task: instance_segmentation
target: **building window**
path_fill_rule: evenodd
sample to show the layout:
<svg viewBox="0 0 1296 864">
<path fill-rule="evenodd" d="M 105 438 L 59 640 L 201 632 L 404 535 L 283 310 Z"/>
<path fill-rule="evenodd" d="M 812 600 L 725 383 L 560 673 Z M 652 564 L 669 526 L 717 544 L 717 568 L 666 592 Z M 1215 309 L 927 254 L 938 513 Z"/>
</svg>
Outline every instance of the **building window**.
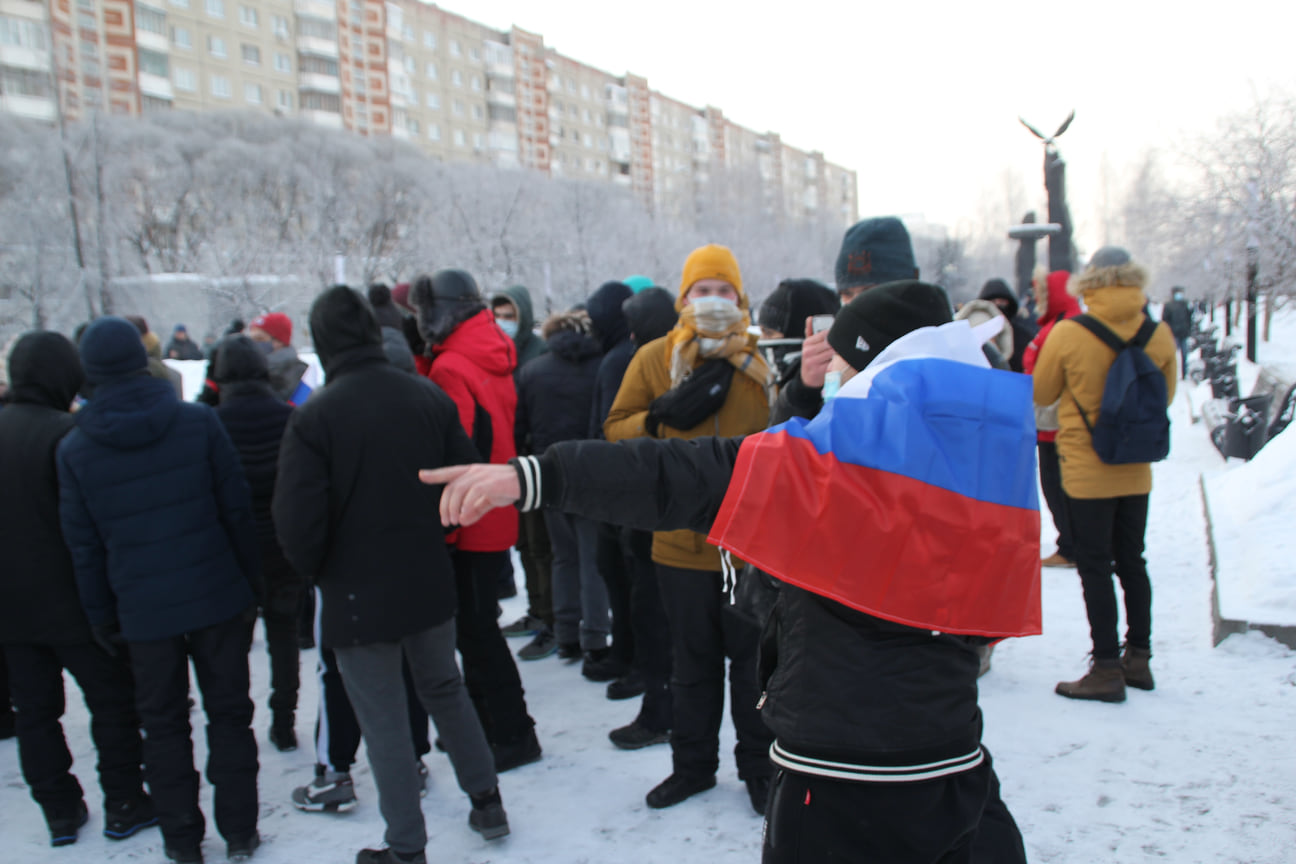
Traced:
<svg viewBox="0 0 1296 864">
<path fill-rule="evenodd" d="M 168 57 L 164 54 L 143 49 L 138 51 L 139 59 L 139 72 L 165 78 L 169 77 L 169 64 Z"/>
<path fill-rule="evenodd" d="M 272 31 L 275 36 L 282 39 L 288 38 L 289 32 L 288 21 L 286 17 L 276 15 L 272 17 Z"/>
<path fill-rule="evenodd" d="M 165 13 L 145 6 L 136 6 L 136 27 L 141 31 L 162 35 L 166 35 L 166 24 Z"/>
<path fill-rule="evenodd" d="M 171 27 L 171 41 L 177 48 L 192 49 L 192 38 L 189 30 L 181 27 Z"/>
<path fill-rule="evenodd" d="M 338 73 L 338 62 L 334 59 L 299 55 L 299 68 L 302 73 L 324 75 L 336 77 Z"/>
<path fill-rule="evenodd" d="M 292 92 L 284 90 L 277 90 L 277 108 L 287 111 L 292 111 Z"/>
<path fill-rule="evenodd" d="M 470 50 L 470 59 L 475 62 L 479 62 L 481 58 L 481 53 L 479 49 L 475 47 Z"/>
<path fill-rule="evenodd" d="M 452 108 L 454 116 L 464 116 L 465 111 L 463 102 L 457 99 L 452 102 Z"/>
<path fill-rule="evenodd" d="M 34 21 L 10 17 L 0 16 L 0 45 L 26 48 L 38 51 L 46 51 L 49 47 L 48 33 L 44 26 Z"/>
<path fill-rule="evenodd" d="M 580 88 L 580 94 L 583 99 L 590 99 L 590 91 L 587 85 L 581 83 Z"/>
<path fill-rule="evenodd" d="M 440 103 L 439 94 L 431 92 L 426 93 L 426 104 L 429 109 L 436 110 L 440 108 Z"/>
<path fill-rule="evenodd" d="M 153 113 L 168 110 L 172 107 L 169 100 L 143 95 L 141 101 L 141 108 L 144 113 Z"/>
<path fill-rule="evenodd" d="M 402 25 L 402 39 L 405 41 L 411 42 L 415 41 L 416 37 L 414 29 L 408 25 Z"/>
<path fill-rule="evenodd" d="M 258 11 L 254 8 L 243 6 L 239 6 L 239 21 L 244 26 L 256 29 L 259 25 Z"/>
<path fill-rule="evenodd" d="M 438 73 L 436 64 L 430 62 L 425 65 L 425 77 L 430 80 L 437 80 L 438 76 Z"/>
<path fill-rule="evenodd" d="M 481 91 L 481 80 L 479 76 L 472 76 L 470 83 L 471 89 L 475 91 Z"/>
<path fill-rule="evenodd" d="M 205 0 L 205 9 L 208 16 L 210 17 L 223 19 L 225 16 L 225 11 L 224 0 Z"/>
<path fill-rule="evenodd" d="M 480 120 L 484 119 L 484 111 L 482 105 L 473 105 L 473 115 L 476 120 Z"/>
<path fill-rule="evenodd" d="M 462 75 L 459 69 L 454 69 L 452 72 L 452 84 L 458 87 L 462 87 L 463 83 Z"/>
<path fill-rule="evenodd" d="M 78 22 L 80 27 L 86 29 L 96 29 L 98 24 L 97 20 L 93 13 L 78 12 Z"/>
<path fill-rule="evenodd" d="M 411 74 L 415 74 L 417 68 L 417 64 L 415 58 L 407 54 L 404 58 L 403 65 L 407 73 Z"/>
<path fill-rule="evenodd" d="M 438 124 L 429 124 L 427 132 L 429 140 L 438 141 L 442 138 L 441 137 L 439 126 Z"/>
<path fill-rule="evenodd" d="M 589 133 L 585 133 L 583 137 L 583 143 L 586 148 L 593 148 L 593 141 L 592 137 Z"/>
<path fill-rule="evenodd" d="M 337 94 L 303 93 L 300 97 L 300 104 L 301 110 L 314 110 L 340 113 L 340 98 Z"/>
<path fill-rule="evenodd" d="M 333 22 L 307 17 L 298 17 L 297 22 L 297 35 L 333 42 L 337 40 L 338 34 L 337 25 Z"/>
<path fill-rule="evenodd" d="M 212 75 L 210 78 L 210 91 L 213 97 L 224 99 L 229 99 L 231 96 L 231 89 L 230 80 L 224 76 Z"/>
<path fill-rule="evenodd" d="M 450 40 L 450 52 L 452 56 L 457 57 L 461 56 L 461 50 L 460 43 L 456 40 Z"/>
<path fill-rule="evenodd" d="M 176 66 L 173 70 L 173 82 L 177 90 L 188 92 L 195 92 L 197 89 L 197 81 L 195 72 L 191 69 Z"/>
<path fill-rule="evenodd" d="M 190 5 L 189 0 L 169 0 L 170 5 L 174 6 L 178 8 L 189 8 Z"/>
<path fill-rule="evenodd" d="M 407 131 L 414 135 L 418 135 L 420 132 L 420 125 L 418 120 L 414 118 L 408 118 L 406 121 L 406 125 Z"/>
<path fill-rule="evenodd" d="M 225 43 L 222 38 L 214 36 L 208 36 L 208 49 L 212 56 L 219 58 L 225 58 L 227 55 Z"/>
<path fill-rule="evenodd" d="M 454 130 L 453 136 L 454 144 L 461 147 L 466 145 L 466 137 L 463 130 Z"/>
<path fill-rule="evenodd" d="M 292 70 L 292 61 L 290 55 L 282 53 L 276 53 L 274 61 L 275 70 L 280 73 L 291 74 Z"/>
<path fill-rule="evenodd" d="M 261 60 L 260 55 L 260 49 L 257 45 L 242 44 L 241 48 L 241 52 L 243 63 L 250 65 L 260 65 Z"/>
<path fill-rule="evenodd" d="M 437 42 L 435 34 L 429 31 L 423 31 L 422 38 L 424 47 L 428 49 L 436 49 Z M 428 132 L 431 138 L 431 128 Z"/>
<path fill-rule="evenodd" d="M 473 145 L 475 149 L 480 150 L 484 149 L 485 143 L 485 136 L 481 133 L 475 133 L 473 137 Z"/>
<path fill-rule="evenodd" d="M 260 84 L 250 83 L 244 84 L 244 100 L 249 104 L 259 105 L 262 104 L 262 88 Z"/>
</svg>

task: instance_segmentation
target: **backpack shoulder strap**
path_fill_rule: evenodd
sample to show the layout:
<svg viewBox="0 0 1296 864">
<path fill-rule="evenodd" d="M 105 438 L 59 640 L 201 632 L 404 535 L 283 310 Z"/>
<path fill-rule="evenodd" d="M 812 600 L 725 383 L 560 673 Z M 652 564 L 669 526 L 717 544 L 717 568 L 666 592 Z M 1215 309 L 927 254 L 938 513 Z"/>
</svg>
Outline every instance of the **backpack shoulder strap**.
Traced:
<svg viewBox="0 0 1296 864">
<path fill-rule="evenodd" d="M 1088 314 L 1083 314 L 1068 319 L 1082 326 L 1109 347 L 1118 353 L 1126 348 L 1127 344 L 1096 318 Z M 1149 323 L 1145 317 L 1144 326 Z"/>
<path fill-rule="evenodd" d="M 1129 343 L 1141 349 L 1147 345 L 1159 325 L 1150 318 L 1145 316 L 1144 320 L 1139 329 Z"/>
</svg>

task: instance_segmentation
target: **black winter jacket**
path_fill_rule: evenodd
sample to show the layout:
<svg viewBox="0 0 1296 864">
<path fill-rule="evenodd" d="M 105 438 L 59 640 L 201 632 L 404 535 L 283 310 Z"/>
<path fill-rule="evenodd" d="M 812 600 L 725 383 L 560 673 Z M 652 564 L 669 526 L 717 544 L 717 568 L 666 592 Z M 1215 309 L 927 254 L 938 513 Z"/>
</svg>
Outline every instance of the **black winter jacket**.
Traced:
<svg viewBox="0 0 1296 864">
<path fill-rule="evenodd" d="M 264 580 L 260 603 L 278 612 L 292 613 L 300 601 L 302 581 L 285 561 L 276 537 L 271 508 L 277 473 L 279 452 L 285 429 L 293 410 L 291 405 L 279 399 L 269 384 L 264 354 L 247 337 L 237 336 L 222 342 L 219 370 L 220 400 L 217 414 L 235 446 L 250 489 Z"/>
<path fill-rule="evenodd" d="M 58 451 L 61 524 L 74 561 L 81 600 L 92 625 L 106 625 L 117 620 L 127 641 L 149 641 L 180 635 L 230 620 L 250 608 L 261 575 L 250 496 L 234 447 L 214 411 L 204 405 L 179 402 L 168 382 L 140 375 L 97 385 L 92 400 L 76 415 L 77 427 L 62 442 Z"/>
<path fill-rule="evenodd" d="M 356 345 L 324 359 L 328 384 L 294 412 L 284 438 L 273 505 L 274 522 L 282 549 L 298 572 L 321 589 L 322 643 L 333 648 L 394 641 L 450 620 L 456 607 L 453 571 L 439 517 L 440 488 L 419 483 L 418 469 L 480 461 L 460 423 L 454 402 L 428 379 L 398 371 L 384 356 L 375 324 L 372 343 Z"/>
<path fill-rule="evenodd" d="M 986 639 L 935 633 L 908 627 L 870 616 L 800 589 L 783 586 L 764 635 L 761 653 L 764 722 L 776 735 L 775 762 L 803 773 L 835 772 L 833 776 L 857 781 L 912 780 L 970 769 L 981 762 L 981 717 L 977 702 L 978 645 Z M 688 439 L 635 439 L 616 443 L 584 441 L 556 445 L 540 457 L 519 464 L 525 496 L 528 478 L 540 484 L 538 498 L 544 506 L 641 529 L 709 531 L 725 494 L 742 440 L 737 437 Z"/>
<path fill-rule="evenodd" d="M 554 442 L 584 438 L 589 434 L 590 416 L 596 377 L 601 359 L 599 344 L 589 335 L 561 329 L 546 339 L 549 351 L 529 362 L 517 377 L 518 399 L 515 420 L 518 453 L 541 453 Z"/>
<path fill-rule="evenodd" d="M 9 363 L 10 403 L 0 411 L 0 534 L 0 546 L 6 557 L 0 572 L 0 644 L 69 644 L 89 642 L 91 633 L 79 599 L 73 566 L 59 523 L 59 497 L 55 455 L 58 444 L 76 425 L 69 408 L 84 380 L 76 348 L 59 333 L 43 332 L 24 335 L 14 346 Z"/>
</svg>

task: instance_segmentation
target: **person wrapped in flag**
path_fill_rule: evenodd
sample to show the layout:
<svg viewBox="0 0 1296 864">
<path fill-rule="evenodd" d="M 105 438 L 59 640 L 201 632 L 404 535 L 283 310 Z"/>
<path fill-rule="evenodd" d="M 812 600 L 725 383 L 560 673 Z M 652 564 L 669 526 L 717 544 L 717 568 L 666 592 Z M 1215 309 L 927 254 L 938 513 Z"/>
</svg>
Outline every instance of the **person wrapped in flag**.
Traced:
<svg viewBox="0 0 1296 864">
<path fill-rule="evenodd" d="M 812 420 L 795 419 L 747 438 L 566 443 L 506 466 L 465 466 L 420 473 L 425 483 L 447 484 L 440 501 L 444 524 L 469 524 L 495 506 L 552 507 L 646 529 L 686 527 L 707 532 L 709 541 L 779 578 L 783 584 L 764 634 L 760 664 L 762 718 L 777 737 L 770 756 L 779 768 L 767 807 L 763 861 L 1025 862 L 1021 833 L 1001 799 L 989 752 L 981 744 L 982 718 L 977 702 L 978 645 L 1003 638 L 1041 633 L 1039 535 L 1032 398 L 1029 378 L 990 368 L 980 348 L 1004 323 L 953 322 L 944 290 L 912 279 L 872 287 L 843 308 L 828 334 L 834 354 L 825 388 L 825 408 Z"/>
</svg>

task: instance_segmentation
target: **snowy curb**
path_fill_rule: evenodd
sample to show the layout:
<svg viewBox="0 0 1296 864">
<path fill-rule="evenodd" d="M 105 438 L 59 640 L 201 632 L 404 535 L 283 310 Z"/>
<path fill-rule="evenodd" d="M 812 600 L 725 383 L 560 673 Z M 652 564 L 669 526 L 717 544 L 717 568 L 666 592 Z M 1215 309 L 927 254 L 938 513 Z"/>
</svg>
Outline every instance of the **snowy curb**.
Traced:
<svg viewBox="0 0 1296 864">
<path fill-rule="evenodd" d="M 1199 475 L 1199 483 L 1206 526 L 1206 535 L 1211 583 L 1211 609 L 1213 629 L 1213 646 L 1218 646 L 1225 638 L 1236 633 L 1243 633 L 1253 630 L 1259 631 L 1291 648 L 1296 648 L 1296 626 L 1261 624 L 1222 617 L 1220 612 L 1218 576 L 1218 559 L 1214 537 L 1214 528 L 1212 520 L 1204 475 Z"/>
</svg>

